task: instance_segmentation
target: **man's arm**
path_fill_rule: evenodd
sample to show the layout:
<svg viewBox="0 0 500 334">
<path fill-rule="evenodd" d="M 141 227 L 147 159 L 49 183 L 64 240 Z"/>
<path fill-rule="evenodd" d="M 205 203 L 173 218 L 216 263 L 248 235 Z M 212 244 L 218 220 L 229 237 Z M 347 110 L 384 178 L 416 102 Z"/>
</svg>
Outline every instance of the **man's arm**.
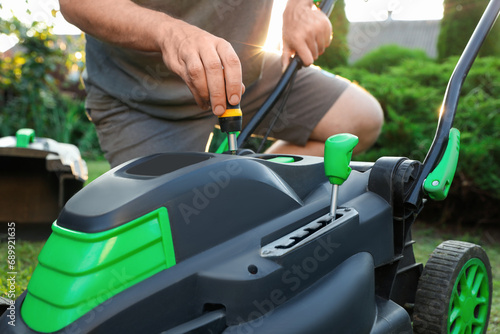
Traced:
<svg viewBox="0 0 500 334">
<path fill-rule="evenodd" d="M 283 16 L 283 44 L 282 63 L 284 68 L 288 65 L 290 57 L 295 54 L 299 55 L 305 66 L 309 66 L 321 55 L 331 42 L 332 30 L 331 24 L 327 16 L 314 6 L 312 0 L 288 0 Z"/>
<path fill-rule="evenodd" d="M 154 51 L 161 52 L 164 62 L 169 69 L 180 76 L 187 84 L 199 106 L 204 109 L 211 107 L 216 116 L 222 114 L 226 107 L 226 97 L 232 105 L 239 104 L 243 90 L 241 67 L 240 61 L 230 43 L 190 24 L 174 18 L 164 13 L 142 7 L 129 0 L 59 0 L 61 11 L 67 21 L 75 25 L 87 33 L 109 43 L 144 51 Z"/>
</svg>

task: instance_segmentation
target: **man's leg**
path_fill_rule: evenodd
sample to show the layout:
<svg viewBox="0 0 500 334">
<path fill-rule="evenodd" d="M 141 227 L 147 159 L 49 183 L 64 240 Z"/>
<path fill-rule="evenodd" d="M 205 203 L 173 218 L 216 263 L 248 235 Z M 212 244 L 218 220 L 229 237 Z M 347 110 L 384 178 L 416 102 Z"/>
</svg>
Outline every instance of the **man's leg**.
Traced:
<svg viewBox="0 0 500 334">
<path fill-rule="evenodd" d="M 328 137 L 338 133 L 351 133 L 359 137 L 359 143 L 355 149 L 355 153 L 365 151 L 375 142 L 380 132 L 383 122 L 383 113 L 378 101 L 365 90 L 356 84 L 344 78 L 326 72 L 316 67 L 312 66 L 298 71 L 288 99 L 281 113 L 277 115 L 281 101 L 278 101 L 275 107 L 254 132 L 258 135 L 263 135 L 269 131 L 269 136 L 279 140 L 268 149 L 266 153 L 300 154 L 322 156 L 324 149 L 324 143 Z M 259 108 L 275 87 L 278 80 L 281 75 L 281 61 L 279 56 L 269 54 L 266 58 L 261 80 L 256 84 L 249 87 L 243 97 L 242 104 L 244 126 Z M 274 126 L 270 131 L 269 127 L 275 117 L 277 119 Z"/>
<path fill-rule="evenodd" d="M 96 127 L 100 145 L 106 157 L 112 168 L 131 159 L 158 153 L 185 151 L 204 151 L 209 135 L 218 119 L 209 113 L 207 117 L 193 119 L 172 121 L 154 117 L 123 105 L 107 110 L 91 110 L 90 115 Z"/>
<path fill-rule="evenodd" d="M 353 83 L 351 83 L 343 92 L 315 127 L 310 136 L 305 146 L 300 146 L 281 140 L 279 140 L 268 149 L 266 153 L 296 154 L 322 156 L 324 151 L 324 144 L 327 138 L 338 133 L 350 133 L 359 137 L 359 142 L 353 153 L 359 153 L 365 151 L 374 144 L 380 133 L 381 128 L 383 124 L 383 112 L 377 100 L 364 89 Z"/>
</svg>

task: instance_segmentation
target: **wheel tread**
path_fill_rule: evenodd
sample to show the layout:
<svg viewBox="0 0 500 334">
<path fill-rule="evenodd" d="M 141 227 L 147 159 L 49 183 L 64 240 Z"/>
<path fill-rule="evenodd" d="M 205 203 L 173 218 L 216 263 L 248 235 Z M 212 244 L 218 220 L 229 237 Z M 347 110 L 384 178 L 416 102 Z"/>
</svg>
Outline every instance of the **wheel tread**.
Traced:
<svg viewBox="0 0 500 334">
<path fill-rule="evenodd" d="M 486 253 L 481 247 L 471 243 L 460 241 L 445 241 L 438 246 L 430 256 L 419 280 L 416 295 L 415 307 L 413 315 L 413 326 L 415 334 L 441 334 L 447 332 L 447 319 L 450 300 L 455 281 L 461 269 L 467 260 L 473 257 L 479 257 L 487 267 L 491 275 L 491 269 Z M 491 285 L 491 276 L 489 282 Z"/>
</svg>

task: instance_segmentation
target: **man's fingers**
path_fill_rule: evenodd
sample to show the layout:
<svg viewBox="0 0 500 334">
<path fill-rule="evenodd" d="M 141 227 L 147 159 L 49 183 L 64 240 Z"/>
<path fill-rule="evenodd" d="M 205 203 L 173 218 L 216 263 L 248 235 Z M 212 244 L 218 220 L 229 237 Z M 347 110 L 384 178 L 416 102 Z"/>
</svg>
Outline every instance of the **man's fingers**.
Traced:
<svg viewBox="0 0 500 334">
<path fill-rule="evenodd" d="M 283 42 L 288 48 L 289 53 L 284 55 L 282 63 L 285 64 L 285 57 L 289 57 L 290 54 L 297 54 L 301 59 L 305 66 L 311 65 L 320 55 L 324 53 L 326 48 L 330 43 L 330 38 L 332 31 L 331 24 L 327 16 L 315 7 L 302 3 L 289 1 L 283 15 Z"/>
<path fill-rule="evenodd" d="M 318 56 L 322 55 L 327 47 L 328 45 L 328 44 L 323 42 L 325 41 L 323 37 L 324 36 L 318 36 L 317 43 Z"/>
<path fill-rule="evenodd" d="M 282 65 L 282 72 L 284 72 L 288 66 L 290 62 L 290 58 L 292 57 L 292 52 L 290 48 L 285 44 L 283 47 L 282 56 L 281 55 Z"/>
<path fill-rule="evenodd" d="M 306 45 L 306 43 L 302 44 L 302 48 L 298 50 L 296 50 L 296 54 L 298 54 L 303 63 L 306 67 L 311 65 L 318 56 L 318 50 L 317 45 L 315 41 L 309 41 Z"/>
<path fill-rule="evenodd" d="M 237 55 L 234 51 L 229 43 L 225 44 L 225 43 L 218 47 L 219 54 L 221 55 L 221 59 L 224 70 L 223 70 L 225 85 L 225 93 L 227 97 L 227 101 L 232 105 L 237 105 L 241 100 L 241 96 L 243 92 L 242 75 L 241 63 Z"/>
<path fill-rule="evenodd" d="M 204 51 L 201 55 L 203 64 L 205 68 L 207 87 L 209 94 L 209 98 L 214 114 L 219 115 L 224 113 L 226 106 L 226 96 L 223 66 L 220 57 L 215 48 L 213 48 Z"/>
<path fill-rule="evenodd" d="M 323 25 L 324 29 L 322 33 L 318 36 L 318 43 L 323 49 L 323 53 L 325 49 L 329 46 L 332 40 L 333 36 L 332 27 L 330 22 L 326 17 L 327 22 Z"/>
<path fill-rule="evenodd" d="M 173 72 L 182 78 L 190 90 L 196 102 L 202 109 L 206 110 L 212 107 L 213 112 L 217 115 L 223 114 L 226 108 L 226 101 L 236 104 L 240 102 L 244 87 L 242 80 L 242 72 L 239 58 L 229 42 L 224 40 L 185 22 L 179 21 L 179 29 L 175 30 L 173 36 L 162 47 L 162 54 L 165 65 Z"/>
<path fill-rule="evenodd" d="M 209 109 L 210 103 L 210 97 L 208 89 L 207 80 L 204 64 L 197 54 L 190 55 L 190 57 L 183 61 L 184 65 L 183 75 L 181 75 L 189 88 L 194 97 L 197 104 L 204 110 Z"/>
</svg>

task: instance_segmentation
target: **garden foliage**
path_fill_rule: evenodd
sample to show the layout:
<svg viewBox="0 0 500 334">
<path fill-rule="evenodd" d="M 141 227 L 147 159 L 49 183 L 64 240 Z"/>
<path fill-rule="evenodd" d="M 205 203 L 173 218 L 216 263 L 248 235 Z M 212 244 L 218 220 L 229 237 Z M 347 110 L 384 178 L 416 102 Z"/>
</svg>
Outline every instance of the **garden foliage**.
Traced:
<svg viewBox="0 0 500 334">
<path fill-rule="evenodd" d="M 438 57 L 441 61 L 448 57 L 460 55 L 466 44 L 469 39 L 463 36 L 470 36 L 474 30 L 487 5 L 491 1 L 487 0 L 444 0 L 444 15 L 441 24 L 440 34 L 438 38 Z M 486 39 L 479 53 L 480 56 L 500 56 L 500 26 L 498 22 L 493 28 L 489 35 Z"/>
<path fill-rule="evenodd" d="M 349 28 L 349 22 L 347 19 L 345 12 L 345 0 L 338 0 L 335 4 L 334 8 L 330 16 L 333 32 L 332 40 L 330 45 L 314 64 L 323 67 L 331 67 L 343 65 L 347 65 L 349 56 L 349 48 L 347 40 L 347 36 Z"/>
<path fill-rule="evenodd" d="M 70 70 L 78 70 L 83 64 L 71 53 L 67 51 L 68 41 L 59 38 L 51 33 L 51 28 L 40 22 L 35 22 L 30 26 L 26 26 L 15 18 L 8 20 L 0 20 L 0 33 L 14 33 L 20 41 L 13 51 L 0 56 L 0 137 L 14 135 L 17 130 L 24 127 L 33 128 L 38 137 L 48 137 L 61 142 L 68 142 L 77 145 L 85 156 L 94 157 L 101 154 L 94 128 L 85 116 L 83 99 L 78 83 L 72 83 L 66 79 Z M 78 42 L 74 40 L 69 43 Z"/>
<path fill-rule="evenodd" d="M 382 133 L 374 148 L 357 158 L 360 160 L 374 161 L 380 156 L 405 156 L 422 162 L 432 142 L 437 125 L 439 111 L 448 82 L 459 57 L 452 57 L 441 63 L 437 63 L 421 55 L 419 51 L 398 50 L 392 46 L 391 54 L 407 55 L 395 60 L 387 52 L 375 51 L 351 66 L 334 68 L 333 72 L 358 82 L 369 91 L 380 101 L 385 113 L 385 122 Z M 458 168 L 453 189 L 457 184 L 462 191 L 472 192 L 475 196 L 482 196 L 500 200 L 500 60 L 496 57 L 483 57 L 476 60 L 462 88 L 454 125 L 461 131 L 461 148 Z M 374 64 L 378 64 L 376 68 L 382 68 L 379 74 L 373 69 Z"/>
<path fill-rule="evenodd" d="M 380 74 L 384 74 L 388 68 L 396 66 L 407 60 L 412 59 L 426 62 L 430 60 L 425 51 L 418 49 L 409 49 L 390 44 L 388 45 L 384 45 L 372 51 L 364 56 L 353 64 L 353 67 L 364 69 L 372 73 Z"/>
</svg>

